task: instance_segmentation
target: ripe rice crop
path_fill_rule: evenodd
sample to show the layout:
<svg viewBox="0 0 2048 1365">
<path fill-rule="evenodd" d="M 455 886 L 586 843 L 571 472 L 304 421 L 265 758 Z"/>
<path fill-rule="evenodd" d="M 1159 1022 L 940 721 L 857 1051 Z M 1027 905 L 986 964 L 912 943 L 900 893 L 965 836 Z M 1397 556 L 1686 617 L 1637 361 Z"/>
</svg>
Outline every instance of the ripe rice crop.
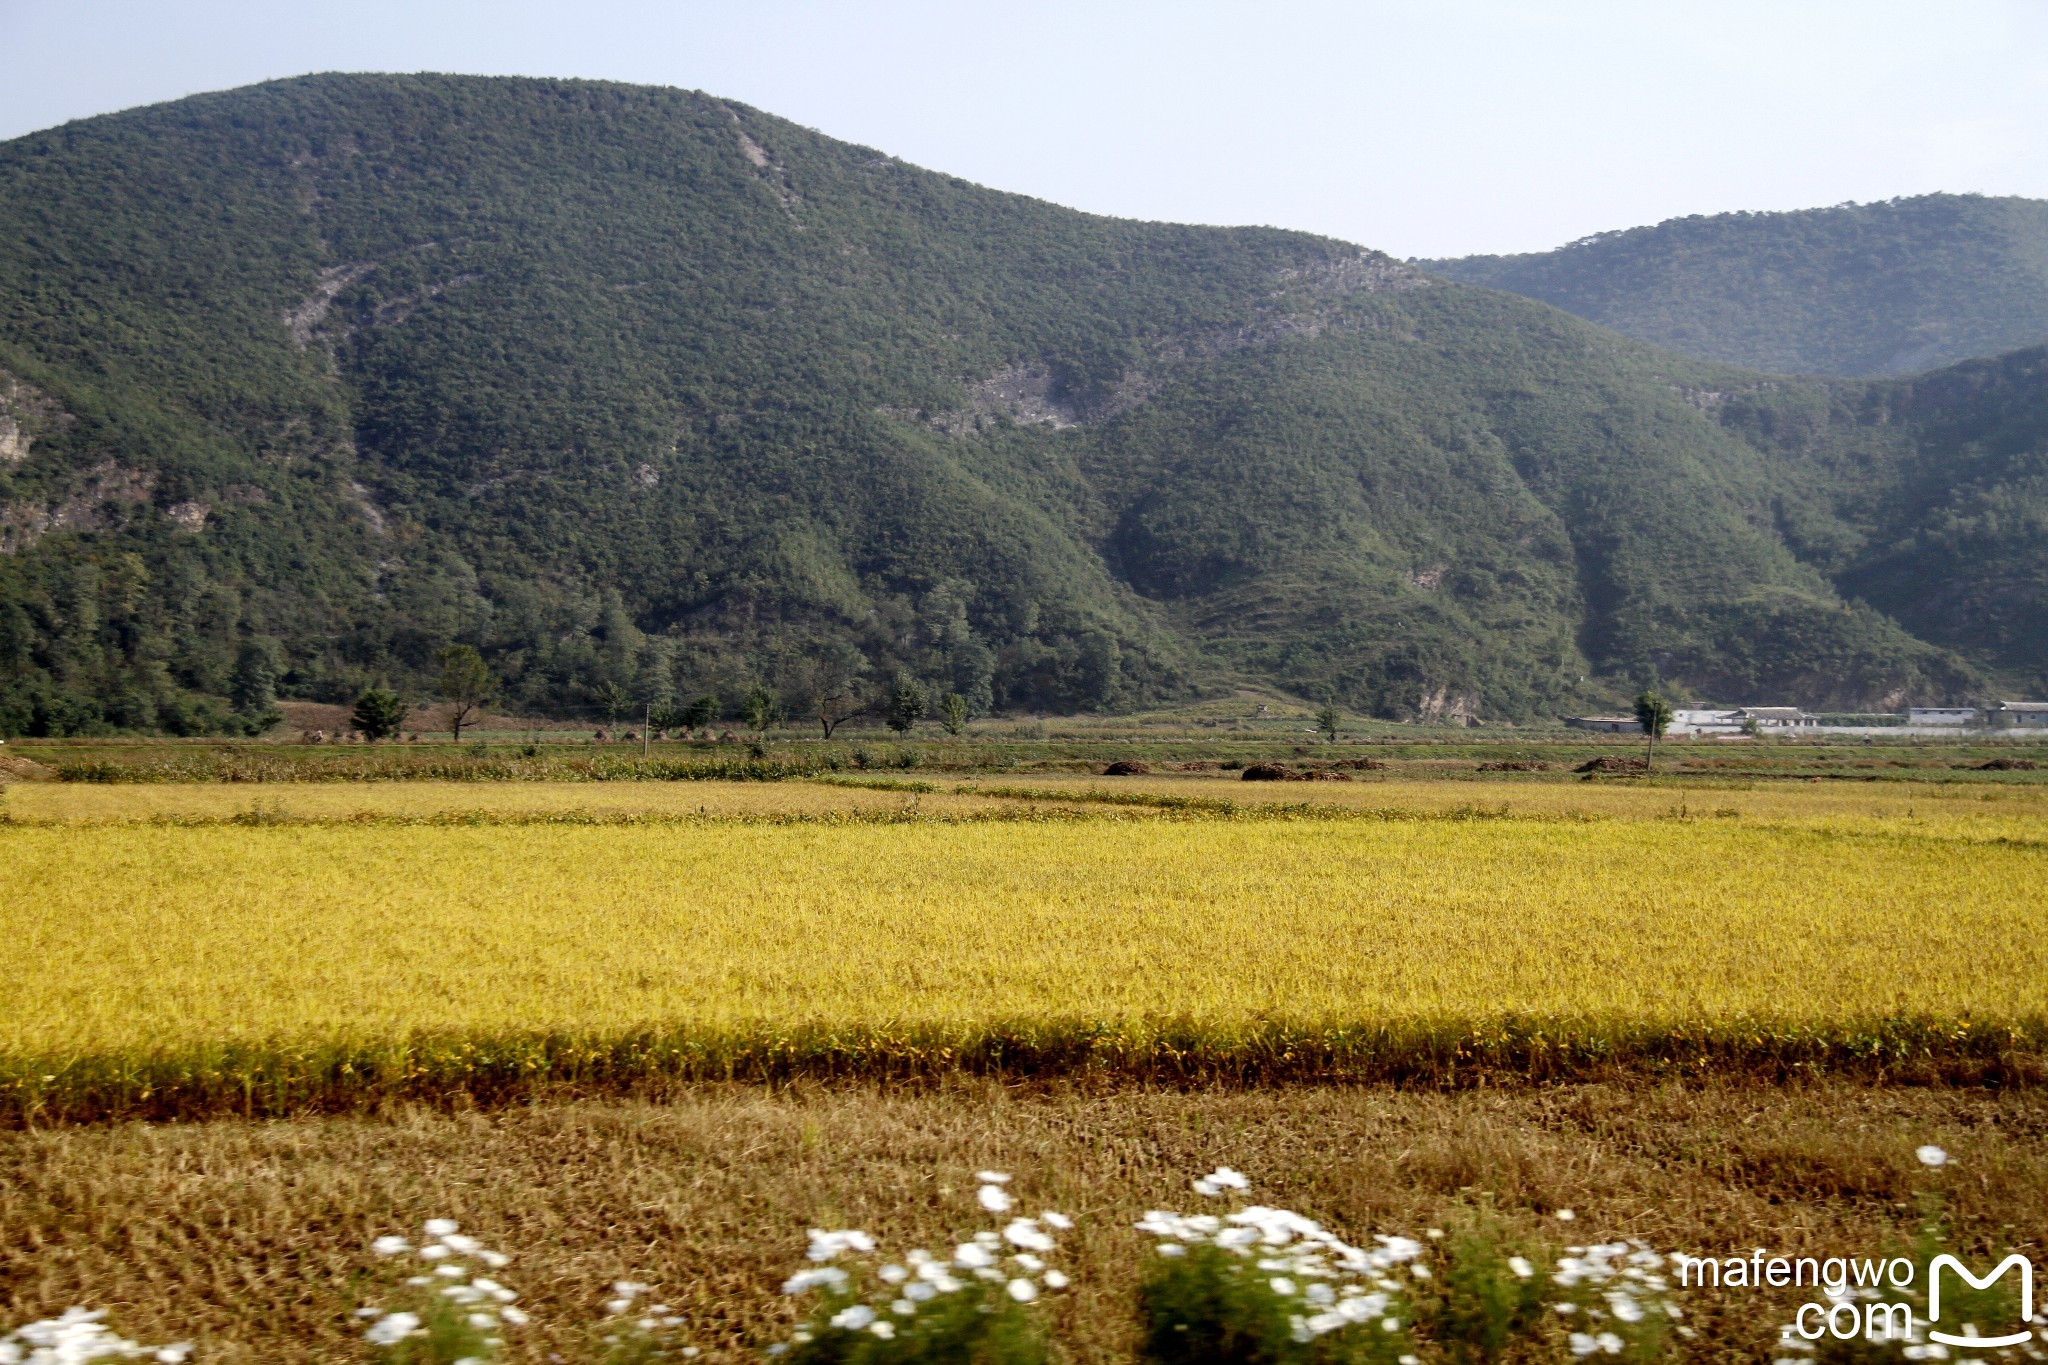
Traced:
<svg viewBox="0 0 2048 1365">
<path fill-rule="evenodd" d="M 1806 821 L 1533 810 L 1358 808 L 1271 818 L 1238 809 L 1071 808 L 938 793 L 921 796 L 792 786 L 780 815 L 694 783 L 661 819 L 559 822 L 520 799 L 469 822 L 396 798 L 368 820 L 280 819 L 13 825 L 0 829 L 0 926 L 22 964 L 0 1019 L 0 1085 L 13 1121 L 340 1107 L 400 1096 L 506 1098 L 549 1088 L 615 1090 L 701 1076 L 904 1076 L 956 1070 L 1244 1079 L 1562 1074 L 1591 1067 L 2027 1067 L 2035 1054 L 2048 952 L 2036 930 L 2048 901 L 2048 832 L 2030 804 L 1948 803 L 1930 815 L 1839 810 Z"/>
</svg>

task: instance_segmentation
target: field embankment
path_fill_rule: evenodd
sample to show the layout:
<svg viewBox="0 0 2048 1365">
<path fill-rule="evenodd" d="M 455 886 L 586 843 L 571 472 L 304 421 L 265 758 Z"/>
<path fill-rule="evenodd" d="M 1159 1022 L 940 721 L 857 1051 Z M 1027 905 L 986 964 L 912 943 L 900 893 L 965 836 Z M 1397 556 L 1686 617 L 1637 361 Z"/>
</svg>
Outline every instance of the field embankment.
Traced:
<svg viewBox="0 0 2048 1365">
<path fill-rule="evenodd" d="M 12 1122 L 347 1109 L 399 1100 L 487 1102 L 736 1078 L 1086 1075 L 1167 1082 L 1568 1077 L 1608 1069 L 1776 1074 L 1847 1069 L 1932 1078 L 2031 1075 L 2044 1051 L 2048 822 L 2032 794 L 1719 793 L 1703 812 L 1659 792 L 1525 786 L 1455 803 L 1390 785 L 1318 788 L 1314 804 L 1251 805 L 1183 797 L 1169 784 L 981 791 L 697 784 L 610 791 L 583 783 L 581 805 L 540 787 L 438 792 L 423 785 L 260 794 L 224 788 L 42 786 L 10 793 L 0 929 L 27 963 L 0 1024 L 0 1094 Z"/>
</svg>

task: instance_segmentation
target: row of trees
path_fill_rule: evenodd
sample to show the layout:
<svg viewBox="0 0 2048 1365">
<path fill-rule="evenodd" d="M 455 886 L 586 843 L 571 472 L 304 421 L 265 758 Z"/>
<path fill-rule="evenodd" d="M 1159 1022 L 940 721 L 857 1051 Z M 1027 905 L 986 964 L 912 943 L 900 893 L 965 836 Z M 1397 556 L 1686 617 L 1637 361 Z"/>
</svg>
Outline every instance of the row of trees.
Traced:
<svg viewBox="0 0 2048 1365">
<path fill-rule="evenodd" d="M 929 714 L 951 735 L 963 734 L 973 713 L 967 698 L 957 691 L 940 691 L 901 671 L 883 688 L 870 687 L 852 667 L 834 669 L 829 658 L 807 668 L 796 696 L 788 700 L 766 685 L 757 683 L 739 699 L 738 717 L 751 728 L 762 732 L 784 722 L 818 723 L 826 740 L 845 722 L 867 715 L 878 715 L 894 732 L 907 733 Z M 438 651 L 434 693 L 449 707 L 447 719 L 456 742 L 498 696 L 498 681 L 475 647 L 460 643 Z M 398 734 L 415 704 L 381 684 L 364 689 L 355 700 L 351 720 L 355 729 L 374 742 Z M 718 695 L 704 692 L 685 704 L 670 700 L 643 704 L 647 726 L 654 731 L 708 728 L 722 718 L 725 709 Z M 615 682 L 594 689 L 593 699 L 609 724 L 615 724 L 635 709 L 635 698 Z M 247 690 L 261 695 L 261 705 L 270 705 L 272 677 L 251 662 Z M 238 692 L 244 679 L 238 669 Z"/>
<path fill-rule="evenodd" d="M 898 734 L 907 733 L 929 715 L 951 735 L 963 734 L 973 713 L 964 695 L 930 687 L 906 673 L 898 673 L 887 685 L 877 688 L 848 677 L 831 685 L 806 688 L 790 699 L 763 684 L 755 684 L 739 700 L 738 717 L 751 728 L 763 731 L 782 723 L 817 724 L 826 740 L 842 725 L 865 716 L 877 717 Z M 702 694 L 684 706 L 656 706 L 649 711 L 648 724 L 655 730 L 693 729 L 712 724 L 721 716 L 722 703 L 715 694 Z"/>
</svg>

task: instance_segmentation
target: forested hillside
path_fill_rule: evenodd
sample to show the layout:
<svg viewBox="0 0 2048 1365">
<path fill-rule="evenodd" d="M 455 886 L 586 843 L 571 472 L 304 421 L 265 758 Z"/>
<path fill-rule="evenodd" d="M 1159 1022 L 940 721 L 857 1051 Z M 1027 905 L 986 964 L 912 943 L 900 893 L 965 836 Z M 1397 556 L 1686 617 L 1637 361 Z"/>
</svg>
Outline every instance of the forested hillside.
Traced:
<svg viewBox="0 0 2048 1365">
<path fill-rule="evenodd" d="M 1779 373 L 1855 376 L 1901 375 L 2048 341 L 2048 201 L 1938 194 L 1885 202 L 1792 212 L 1723 214 L 1670 220 L 1654 226 L 1602 233 L 1548 252 L 1415 262 L 1435 274 L 1533 297 L 1628 335 L 1687 355 Z"/>
<path fill-rule="evenodd" d="M 1966 696 L 2040 674 L 2041 426 L 2019 379 L 1928 378 L 1898 387 L 1776 380 L 1667 354 L 1513 295 L 1449 283 L 1355 246 L 1301 234 L 1112 221 L 976 187 L 703 94 L 576 81 L 333 75 L 281 82 L 78 123 L 0 145 L 0 732 L 235 728 L 277 693 L 338 700 L 377 680 L 417 694 L 451 641 L 477 645 L 517 706 L 587 715 L 593 705 L 773 689 L 791 710 L 902 678 L 992 709 L 1116 709 L 1249 680 L 1395 717 L 1536 718 L 1657 680 L 1685 694 L 1843 706 Z M 1957 442 L 1984 452 L 1955 483 Z"/>
</svg>

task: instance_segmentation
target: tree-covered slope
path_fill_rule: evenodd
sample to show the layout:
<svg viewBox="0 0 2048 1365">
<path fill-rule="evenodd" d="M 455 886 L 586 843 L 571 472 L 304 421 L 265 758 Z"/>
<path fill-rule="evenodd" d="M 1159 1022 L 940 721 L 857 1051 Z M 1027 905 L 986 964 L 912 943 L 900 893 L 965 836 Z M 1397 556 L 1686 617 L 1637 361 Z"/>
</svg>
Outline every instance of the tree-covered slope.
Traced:
<svg viewBox="0 0 2048 1365">
<path fill-rule="evenodd" d="M 418 690 L 446 643 L 475 643 L 506 681 L 509 704 L 560 709 L 770 686 L 796 711 L 815 696 L 906 675 L 982 709 L 1116 707 L 1252 680 L 1394 716 L 1537 717 L 1658 678 L 1683 691 L 1839 705 L 1963 695 L 2034 657 L 2001 635 L 1992 605 L 1923 637 L 1837 591 L 1853 563 L 1801 541 L 1781 508 L 1790 490 L 1877 534 L 1855 479 L 1712 395 L 1759 392 L 1757 376 L 1671 356 L 1514 296 L 1435 280 L 1373 252 L 1304 234 L 1119 222 L 972 186 L 699 93 L 569 81 L 357 76 L 303 78 L 87 121 L 0 145 L 0 730 L 222 727 L 265 690 L 340 699 L 377 678 Z M 1771 412 L 1843 407 L 1829 442 L 1884 404 L 1823 384 L 1769 380 Z M 1938 434 L 1917 445 L 1885 428 L 1883 476 L 1903 490 Z M 1968 551 L 1940 561 L 1963 593 Z"/>
<path fill-rule="evenodd" d="M 1683 354 L 1773 372 L 1849 376 L 1901 375 L 2048 341 L 2048 201 L 1939 194 L 1884 202 L 1801 211 L 1693 216 L 1646 227 L 1602 233 L 1548 252 L 1416 262 L 1448 278 L 1538 298 L 1607 327 Z"/>
</svg>

